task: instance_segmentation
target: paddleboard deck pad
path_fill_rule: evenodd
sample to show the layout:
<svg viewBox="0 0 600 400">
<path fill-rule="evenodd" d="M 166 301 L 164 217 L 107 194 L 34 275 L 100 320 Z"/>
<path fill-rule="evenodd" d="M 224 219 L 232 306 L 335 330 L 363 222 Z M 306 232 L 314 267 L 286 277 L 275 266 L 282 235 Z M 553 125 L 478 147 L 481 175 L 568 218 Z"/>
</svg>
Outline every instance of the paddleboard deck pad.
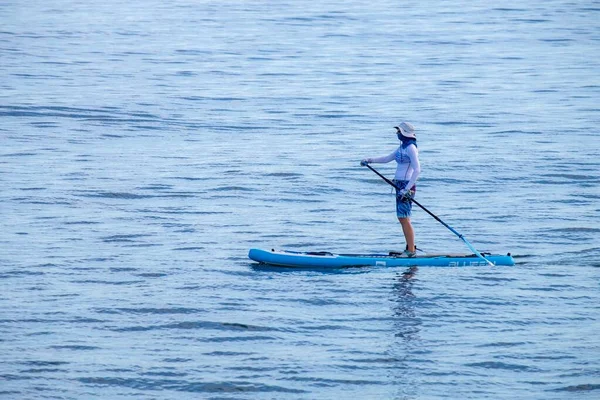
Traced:
<svg viewBox="0 0 600 400">
<path fill-rule="evenodd" d="M 416 266 L 449 267 L 459 267 L 488 266 L 487 262 L 473 254 L 427 254 L 409 258 L 405 257 L 399 257 L 397 253 L 381 254 L 338 254 L 327 252 L 300 252 L 284 250 L 273 250 L 251 249 L 248 256 L 252 260 L 264 264 L 283 267 L 302 268 L 336 268 L 365 267 L 369 266 L 381 267 Z M 483 253 L 484 257 L 497 266 L 512 266 L 516 263 L 510 254 L 503 255 Z"/>
</svg>

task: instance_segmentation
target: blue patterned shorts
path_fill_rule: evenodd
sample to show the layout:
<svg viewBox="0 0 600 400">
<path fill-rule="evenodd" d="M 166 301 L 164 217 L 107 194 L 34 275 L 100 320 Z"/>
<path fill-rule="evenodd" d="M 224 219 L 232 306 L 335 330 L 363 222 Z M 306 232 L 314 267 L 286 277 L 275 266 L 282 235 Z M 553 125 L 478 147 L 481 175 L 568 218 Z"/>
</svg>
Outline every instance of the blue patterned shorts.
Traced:
<svg viewBox="0 0 600 400">
<path fill-rule="evenodd" d="M 396 188 L 396 213 L 398 218 L 407 218 L 411 216 L 412 206 L 412 202 L 404 198 L 398 194 L 399 190 Z M 393 182 L 398 188 L 403 189 L 408 183 L 408 181 L 393 180 Z M 414 196 L 416 191 L 416 185 L 411 188 L 412 195 Z"/>
</svg>

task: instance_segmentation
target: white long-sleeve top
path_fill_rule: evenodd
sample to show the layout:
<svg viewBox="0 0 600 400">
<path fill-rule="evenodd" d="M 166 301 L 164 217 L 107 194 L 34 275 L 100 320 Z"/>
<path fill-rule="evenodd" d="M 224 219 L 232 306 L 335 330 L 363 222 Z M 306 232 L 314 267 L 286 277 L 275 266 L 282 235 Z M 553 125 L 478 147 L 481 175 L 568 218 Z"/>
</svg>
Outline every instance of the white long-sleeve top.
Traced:
<svg viewBox="0 0 600 400">
<path fill-rule="evenodd" d="M 404 186 L 408 189 L 414 186 L 418 178 L 421 171 L 419 159 L 418 150 L 414 144 L 410 144 L 405 148 L 399 147 L 389 155 L 370 159 L 369 162 L 374 163 L 388 163 L 394 160 L 397 162 L 397 167 L 394 179 L 402 181 L 408 181 L 408 185 Z"/>
</svg>

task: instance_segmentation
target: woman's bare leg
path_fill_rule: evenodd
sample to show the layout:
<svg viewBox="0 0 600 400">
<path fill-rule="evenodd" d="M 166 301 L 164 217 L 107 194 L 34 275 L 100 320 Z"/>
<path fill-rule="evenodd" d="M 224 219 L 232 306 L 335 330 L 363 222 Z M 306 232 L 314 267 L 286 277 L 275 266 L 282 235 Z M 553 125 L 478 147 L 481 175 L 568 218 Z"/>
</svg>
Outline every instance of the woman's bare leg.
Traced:
<svg viewBox="0 0 600 400">
<path fill-rule="evenodd" d="M 398 218 L 399 221 L 402 227 L 406 242 L 408 251 L 414 252 L 416 251 L 415 244 L 415 237 L 414 230 L 411 223 L 410 218 Z"/>
</svg>

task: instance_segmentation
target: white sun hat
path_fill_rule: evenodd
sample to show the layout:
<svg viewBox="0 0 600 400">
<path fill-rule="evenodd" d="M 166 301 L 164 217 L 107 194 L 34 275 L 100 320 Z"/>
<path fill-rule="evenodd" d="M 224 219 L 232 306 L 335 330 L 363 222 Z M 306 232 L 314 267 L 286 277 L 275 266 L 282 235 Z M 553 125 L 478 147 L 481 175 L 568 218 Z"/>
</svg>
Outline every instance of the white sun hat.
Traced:
<svg viewBox="0 0 600 400">
<path fill-rule="evenodd" d="M 415 130 L 412 124 L 411 124 L 407 122 L 402 122 L 400 125 L 395 127 L 398 131 L 400 131 L 402 135 L 408 138 L 412 138 L 416 139 Z"/>
</svg>

